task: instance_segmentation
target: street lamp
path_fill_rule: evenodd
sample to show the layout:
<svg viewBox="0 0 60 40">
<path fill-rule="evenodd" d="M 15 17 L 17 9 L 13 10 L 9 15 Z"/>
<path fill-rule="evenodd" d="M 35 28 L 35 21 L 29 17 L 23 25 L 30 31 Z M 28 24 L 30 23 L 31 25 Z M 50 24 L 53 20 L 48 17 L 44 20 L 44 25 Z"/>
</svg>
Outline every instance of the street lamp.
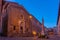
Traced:
<svg viewBox="0 0 60 40">
<path fill-rule="evenodd" d="M 32 32 L 34 36 L 36 35 L 36 31 L 34 31 Z"/>
<path fill-rule="evenodd" d="M 36 33 L 37 35 L 36 31 L 32 31 L 32 32 L 34 36 L 34 40 L 36 40 Z"/>
<path fill-rule="evenodd" d="M 32 19 L 32 16 L 30 14 L 29 18 Z"/>
</svg>

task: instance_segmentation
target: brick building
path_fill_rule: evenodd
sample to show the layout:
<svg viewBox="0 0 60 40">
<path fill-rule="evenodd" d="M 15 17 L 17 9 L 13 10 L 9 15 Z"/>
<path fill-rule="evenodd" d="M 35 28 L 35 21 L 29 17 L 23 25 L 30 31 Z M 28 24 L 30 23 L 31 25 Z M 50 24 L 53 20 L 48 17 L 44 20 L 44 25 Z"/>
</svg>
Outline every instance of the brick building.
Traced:
<svg viewBox="0 0 60 40">
<path fill-rule="evenodd" d="M 59 9 L 58 14 L 57 25 L 57 34 L 59 34 L 60 36 L 60 2 L 59 4 Z"/>
<path fill-rule="evenodd" d="M 20 5 L 17 4 L 17 3 L 2 1 L 4 0 L 0 0 L 0 9 L 1 7 L 0 12 L 0 33 L 4 36 L 14 37 L 17 36 L 17 37 L 24 36 L 33 36 L 33 33 L 31 33 L 35 31 L 36 35 L 37 35 L 41 32 L 41 28 L 43 28 L 44 24 L 41 24 L 35 17 L 28 13 L 24 7 Z M 43 25 L 43 26 L 42 27 L 42 25 Z"/>
</svg>

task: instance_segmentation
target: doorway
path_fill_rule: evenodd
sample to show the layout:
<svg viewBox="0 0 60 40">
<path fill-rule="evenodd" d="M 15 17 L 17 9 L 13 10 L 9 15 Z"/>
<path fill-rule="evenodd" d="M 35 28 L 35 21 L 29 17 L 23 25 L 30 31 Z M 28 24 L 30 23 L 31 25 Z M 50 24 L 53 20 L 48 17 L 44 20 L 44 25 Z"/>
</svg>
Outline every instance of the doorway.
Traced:
<svg viewBox="0 0 60 40">
<path fill-rule="evenodd" d="M 2 18 L 2 24 L 3 36 L 7 36 L 7 32 L 8 24 L 8 15 L 6 15 L 6 16 Z"/>
</svg>

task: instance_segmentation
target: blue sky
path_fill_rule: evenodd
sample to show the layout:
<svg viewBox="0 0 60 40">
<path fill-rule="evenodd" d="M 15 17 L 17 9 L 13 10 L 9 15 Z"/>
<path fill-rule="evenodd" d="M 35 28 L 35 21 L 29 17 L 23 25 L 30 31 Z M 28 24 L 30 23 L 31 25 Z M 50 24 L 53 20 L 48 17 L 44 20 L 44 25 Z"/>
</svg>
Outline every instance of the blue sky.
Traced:
<svg viewBox="0 0 60 40">
<path fill-rule="evenodd" d="M 55 26 L 56 26 L 58 13 L 59 1 L 60 0 L 6 0 L 8 1 L 15 2 L 19 4 L 24 6 L 27 11 L 34 16 L 41 22 L 42 22 L 42 16 L 44 18 L 44 22 L 45 24 L 44 25 L 49 28 L 51 28 Z"/>
</svg>

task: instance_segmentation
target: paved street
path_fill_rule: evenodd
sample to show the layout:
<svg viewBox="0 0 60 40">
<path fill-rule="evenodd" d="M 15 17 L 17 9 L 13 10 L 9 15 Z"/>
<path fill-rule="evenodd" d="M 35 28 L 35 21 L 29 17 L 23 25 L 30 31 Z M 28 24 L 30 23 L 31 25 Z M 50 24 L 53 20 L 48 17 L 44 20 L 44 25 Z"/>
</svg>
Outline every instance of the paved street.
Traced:
<svg viewBox="0 0 60 40">
<path fill-rule="evenodd" d="M 49 40 L 60 40 L 60 36 L 54 35 L 55 36 L 50 36 Z"/>
<path fill-rule="evenodd" d="M 52 37 L 50 34 L 49 39 L 37 39 L 40 40 L 60 40 L 60 36 L 53 35 Z"/>
<path fill-rule="evenodd" d="M 13 37 L 8 38 L 10 37 L 0 37 L 0 40 L 35 40 L 34 37 L 19 37 L 13 38 L 15 37 L 11 38 Z M 36 40 L 60 40 L 60 36 L 55 36 L 57 35 L 53 36 L 49 36 L 49 39 L 45 39 L 37 38 L 36 36 Z"/>
</svg>

